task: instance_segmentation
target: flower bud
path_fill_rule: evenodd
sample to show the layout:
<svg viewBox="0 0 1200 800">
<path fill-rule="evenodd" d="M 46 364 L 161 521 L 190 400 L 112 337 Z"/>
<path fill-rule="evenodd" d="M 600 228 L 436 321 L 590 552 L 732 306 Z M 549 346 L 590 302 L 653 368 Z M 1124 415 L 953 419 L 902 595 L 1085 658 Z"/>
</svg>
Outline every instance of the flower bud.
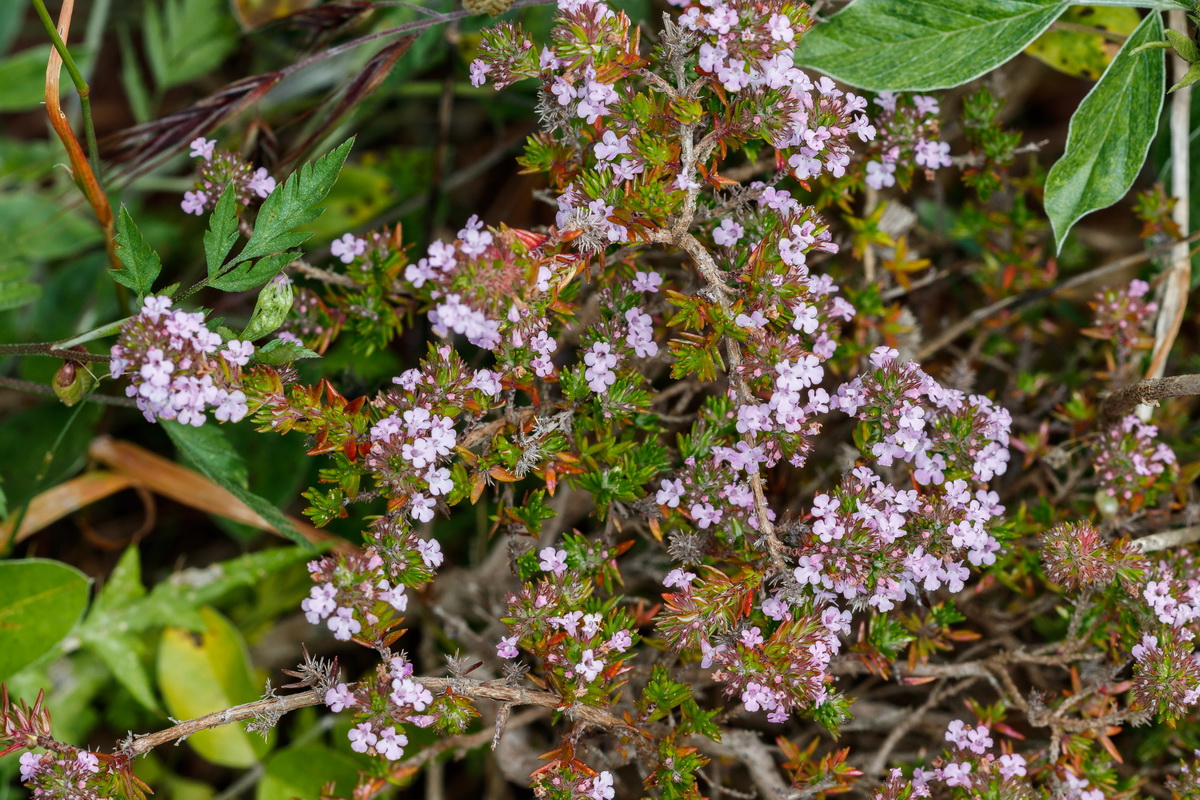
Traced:
<svg viewBox="0 0 1200 800">
<path fill-rule="evenodd" d="M 278 328 L 285 320 L 292 307 L 294 293 L 291 281 L 284 275 L 280 274 L 270 281 L 260 292 L 251 320 L 242 333 L 241 338 L 250 341 L 263 337 Z"/>
<path fill-rule="evenodd" d="M 51 384 L 56 395 L 64 405 L 71 407 L 87 397 L 94 387 L 97 381 L 93 374 L 80 363 L 73 361 L 65 361 L 55 374 Z"/>
</svg>

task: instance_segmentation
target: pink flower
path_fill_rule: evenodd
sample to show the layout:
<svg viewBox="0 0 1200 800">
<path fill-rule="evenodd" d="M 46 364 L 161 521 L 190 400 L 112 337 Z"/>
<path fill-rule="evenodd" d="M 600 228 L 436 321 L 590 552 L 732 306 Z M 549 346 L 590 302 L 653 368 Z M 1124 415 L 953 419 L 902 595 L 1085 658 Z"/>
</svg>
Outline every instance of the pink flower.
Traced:
<svg viewBox="0 0 1200 800">
<path fill-rule="evenodd" d="M 204 213 L 205 205 L 208 201 L 208 195 L 202 191 L 187 191 L 181 204 L 181 208 L 185 213 L 199 216 Z"/>
<path fill-rule="evenodd" d="M 201 158 L 205 160 L 211 159 L 216 143 L 215 139 L 207 139 L 203 137 L 199 137 L 191 141 L 190 146 L 191 150 L 189 156 L 193 158 Z"/>
<path fill-rule="evenodd" d="M 360 723 L 348 732 L 348 738 L 351 743 L 351 749 L 356 752 L 364 753 L 371 747 L 375 745 L 378 740 L 369 723 Z"/>
<path fill-rule="evenodd" d="M 21 755 L 19 761 L 21 782 L 28 783 L 42 771 L 43 766 L 42 759 L 42 755 L 26 752 Z"/>
<path fill-rule="evenodd" d="M 334 638 L 341 641 L 349 641 L 353 635 L 361 632 L 361 623 L 354 618 L 352 609 L 344 607 L 339 607 L 335 614 L 328 619 L 327 626 L 334 634 Z"/>
<path fill-rule="evenodd" d="M 403 754 L 403 747 L 409 743 L 407 737 L 402 733 L 398 733 L 394 727 L 389 726 L 380 732 L 376 746 L 379 753 L 387 759 L 393 761 L 399 759 Z"/>
<path fill-rule="evenodd" d="M 557 575 L 562 575 L 567 569 L 566 559 L 567 553 L 565 550 L 547 547 L 542 549 L 539 553 L 540 560 L 539 565 L 542 570 L 549 572 L 553 572 Z"/>
<path fill-rule="evenodd" d="M 346 233 L 340 238 L 331 243 L 330 250 L 332 256 L 347 264 L 353 262 L 355 258 L 363 255 L 366 250 L 367 243 L 364 239 L 358 238 L 350 233 Z"/>
<path fill-rule="evenodd" d="M 496 646 L 497 655 L 502 658 L 509 659 L 517 658 L 519 652 L 516 646 L 519 637 L 514 636 L 502 638 Z"/>
<path fill-rule="evenodd" d="M 353 692 L 350 691 L 345 683 L 340 683 L 336 686 L 327 690 L 324 700 L 333 712 L 339 712 L 345 709 L 356 705 L 356 701 Z"/>
</svg>

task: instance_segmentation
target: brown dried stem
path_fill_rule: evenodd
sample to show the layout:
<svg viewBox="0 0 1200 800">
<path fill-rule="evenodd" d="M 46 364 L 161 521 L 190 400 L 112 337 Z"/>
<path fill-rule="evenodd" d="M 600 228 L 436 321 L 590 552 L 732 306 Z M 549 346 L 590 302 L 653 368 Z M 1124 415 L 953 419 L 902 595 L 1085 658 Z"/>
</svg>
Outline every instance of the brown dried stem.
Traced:
<svg viewBox="0 0 1200 800">
<path fill-rule="evenodd" d="M 1192 374 L 1144 380 L 1121 389 L 1108 396 L 1102 404 L 1100 416 L 1100 426 L 1104 429 L 1116 424 L 1139 405 L 1156 403 L 1160 400 L 1173 397 L 1182 397 L 1200 395 L 1200 374 Z"/>
</svg>

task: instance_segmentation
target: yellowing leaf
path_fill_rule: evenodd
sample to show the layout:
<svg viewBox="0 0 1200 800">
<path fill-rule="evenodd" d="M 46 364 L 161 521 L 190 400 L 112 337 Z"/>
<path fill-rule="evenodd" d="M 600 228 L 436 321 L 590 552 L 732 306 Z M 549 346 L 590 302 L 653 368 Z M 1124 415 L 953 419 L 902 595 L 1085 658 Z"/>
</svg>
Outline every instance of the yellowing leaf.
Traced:
<svg viewBox="0 0 1200 800">
<path fill-rule="evenodd" d="M 261 691 L 252 672 L 246 647 L 240 632 L 224 617 L 209 607 L 199 610 L 207 629 L 199 636 L 181 628 L 169 627 L 164 630 L 159 650 L 158 680 L 163 698 L 171 716 L 181 720 L 191 719 L 257 699 Z M 270 746 L 258 734 L 246 732 L 243 722 L 231 724 L 199 732 L 187 738 L 187 742 L 197 753 L 210 762 L 228 767 L 245 768 L 259 762 Z"/>
<path fill-rule="evenodd" d="M 1057 22 L 1026 49 L 1027 54 L 1064 73 L 1094 80 L 1099 78 L 1120 49 L 1121 41 L 1134 31 L 1140 20 L 1136 10 L 1128 7 L 1100 7 L 1081 6 L 1069 8 Z"/>
</svg>

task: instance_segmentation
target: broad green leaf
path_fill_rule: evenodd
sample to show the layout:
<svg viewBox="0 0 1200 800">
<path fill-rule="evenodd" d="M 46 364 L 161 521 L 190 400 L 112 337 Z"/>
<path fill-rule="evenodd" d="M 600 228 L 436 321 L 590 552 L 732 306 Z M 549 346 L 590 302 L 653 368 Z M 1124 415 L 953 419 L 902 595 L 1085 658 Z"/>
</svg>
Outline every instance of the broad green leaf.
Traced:
<svg viewBox="0 0 1200 800">
<path fill-rule="evenodd" d="M 211 608 L 204 608 L 199 612 L 207 628 L 199 637 L 183 628 L 169 627 L 164 630 L 159 649 L 157 669 L 159 686 L 168 710 L 173 717 L 183 721 L 258 699 L 261 690 L 252 671 L 245 643 L 240 633 L 227 619 Z M 246 732 L 243 723 L 232 723 L 188 736 L 187 742 L 199 755 L 213 763 L 229 767 L 244 768 L 255 765 L 270 748 L 258 734 Z"/>
<path fill-rule="evenodd" d="M 255 800 L 291 800 L 296 797 L 305 800 L 318 800 L 323 797 L 322 786 L 331 782 L 336 784 L 335 796 L 348 796 L 358 780 L 359 765 L 351 756 L 325 747 L 314 745 L 302 745 L 282 750 L 272 755 L 265 764 L 266 771 L 257 788 Z"/>
<path fill-rule="evenodd" d="M 5 311 L 20 307 L 34 301 L 41 293 L 41 287 L 29 281 L 30 270 L 25 264 L 10 264 L 0 266 L 0 311 Z"/>
<path fill-rule="evenodd" d="M 118 215 L 116 240 L 116 253 L 125 268 L 121 270 L 110 270 L 109 273 L 113 280 L 131 289 L 141 298 L 149 293 L 154 281 L 161 272 L 162 265 L 158 255 L 144 240 L 125 207 L 122 206 Z"/>
<path fill-rule="evenodd" d="M 254 356 L 254 360 L 259 363 L 275 366 L 284 364 L 303 359 L 319 358 L 320 354 L 293 342 L 280 339 L 272 339 L 257 350 Z"/>
<path fill-rule="evenodd" d="M 350 139 L 328 154 L 302 166 L 270 194 L 259 211 L 252 236 L 233 262 L 238 263 L 294 248 L 310 237 L 311 233 L 297 230 L 316 219 L 323 211 L 318 206 L 325 198 L 335 182 L 354 140 Z"/>
<path fill-rule="evenodd" d="M 132 589 L 109 592 L 109 585 L 105 588 L 77 634 L 86 645 L 94 640 L 127 634 L 131 635 L 168 624 L 200 631 L 205 625 L 195 609 L 213 604 L 235 589 L 258 584 L 267 576 L 288 568 L 312 557 L 311 550 L 295 547 L 280 547 L 249 554 L 202 568 L 194 568 L 177 571 L 146 594 Z M 136 560 L 127 552 L 118 568 L 118 573 L 129 560 Z"/>
<path fill-rule="evenodd" d="M 143 660 L 144 646 L 141 639 L 130 634 L 135 627 L 126 622 L 98 627 L 94 620 L 119 616 L 123 610 L 143 599 L 147 593 L 141 579 L 140 555 L 137 546 L 132 546 L 127 549 L 97 595 L 87 619 L 79 630 L 79 637 L 85 646 L 102 661 L 116 679 L 138 702 L 151 711 L 158 711 L 159 707 Z"/>
<path fill-rule="evenodd" d="M 204 475 L 233 494 L 285 536 L 312 551 L 313 545 L 299 533 L 285 515 L 274 505 L 237 482 L 240 476 L 236 472 L 231 475 L 226 472 L 236 455 L 223 436 L 218 440 L 211 437 L 199 438 L 192 434 L 196 429 L 169 421 L 162 424 L 172 440 L 193 466 Z"/>
<path fill-rule="evenodd" d="M 1119 50 L 1120 42 L 1104 35 L 1106 31 L 1121 36 L 1128 36 L 1139 25 L 1140 17 L 1135 9 L 1126 7 L 1103 7 L 1079 6 L 1068 8 L 1059 21 L 1084 28 L 1056 27 L 1046 31 L 1025 50 L 1027 54 L 1064 73 L 1093 80 L 1098 79 Z M 1086 29 L 1096 29 L 1094 33 Z"/>
<path fill-rule="evenodd" d="M 243 262 L 219 277 L 209 282 L 209 286 L 223 291 L 232 292 L 246 291 L 269 281 L 296 259 L 296 254 L 292 252 L 282 252 L 263 257 L 253 262 Z"/>
<path fill-rule="evenodd" d="M 235 211 L 236 202 L 233 182 L 230 182 L 222 193 L 210 217 L 209 228 L 205 233 L 203 239 L 206 253 L 207 273 L 210 277 L 217 274 L 237 239 L 238 231 L 238 223 Z"/>
<path fill-rule="evenodd" d="M 86 643 L 87 648 L 104 663 L 118 683 L 126 689 L 135 700 L 148 710 L 155 712 L 159 712 L 159 704 L 151 684 L 149 674 L 143 661 L 145 648 L 141 639 L 126 635 L 112 635 L 89 639 Z"/>
<path fill-rule="evenodd" d="M 1128 39 L 1106 72 L 1085 98 L 1071 119 L 1065 154 L 1048 173 L 1044 204 L 1053 227 L 1057 249 L 1061 250 L 1064 239 L 1075 222 L 1088 213 L 1115 203 L 1126 194 L 1142 167 L 1150 144 L 1156 133 L 1164 96 L 1165 59 L 1162 50 L 1150 50 L 1135 55 L 1130 52 L 1142 44 L 1162 38 L 1162 20 L 1158 12 L 1151 12 Z"/>
<path fill-rule="evenodd" d="M 77 569 L 59 562 L 37 559 L 0 562 L 0 682 L 5 680 L 41 658 L 70 633 L 87 607 L 90 580 Z"/>
<path fill-rule="evenodd" d="M 45 101 L 45 77 L 47 66 L 47 49 L 43 46 L 36 46 L 0 59 L 0 112 L 15 112 L 35 109 Z"/>
<path fill-rule="evenodd" d="M 146 592 L 141 576 L 140 554 L 137 546 L 131 546 L 126 549 L 118 563 L 98 593 L 92 607 L 89 620 L 98 615 L 106 614 L 128 605 L 145 596 Z"/>
<path fill-rule="evenodd" d="M 1068 0 L 860 0 L 810 32 L 798 43 L 797 64 L 813 68 L 847 84 L 870 90 L 921 91 L 948 88 L 966 83 L 1013 58 L 1047 28 L 1068 6 Z"/>
</svg>

